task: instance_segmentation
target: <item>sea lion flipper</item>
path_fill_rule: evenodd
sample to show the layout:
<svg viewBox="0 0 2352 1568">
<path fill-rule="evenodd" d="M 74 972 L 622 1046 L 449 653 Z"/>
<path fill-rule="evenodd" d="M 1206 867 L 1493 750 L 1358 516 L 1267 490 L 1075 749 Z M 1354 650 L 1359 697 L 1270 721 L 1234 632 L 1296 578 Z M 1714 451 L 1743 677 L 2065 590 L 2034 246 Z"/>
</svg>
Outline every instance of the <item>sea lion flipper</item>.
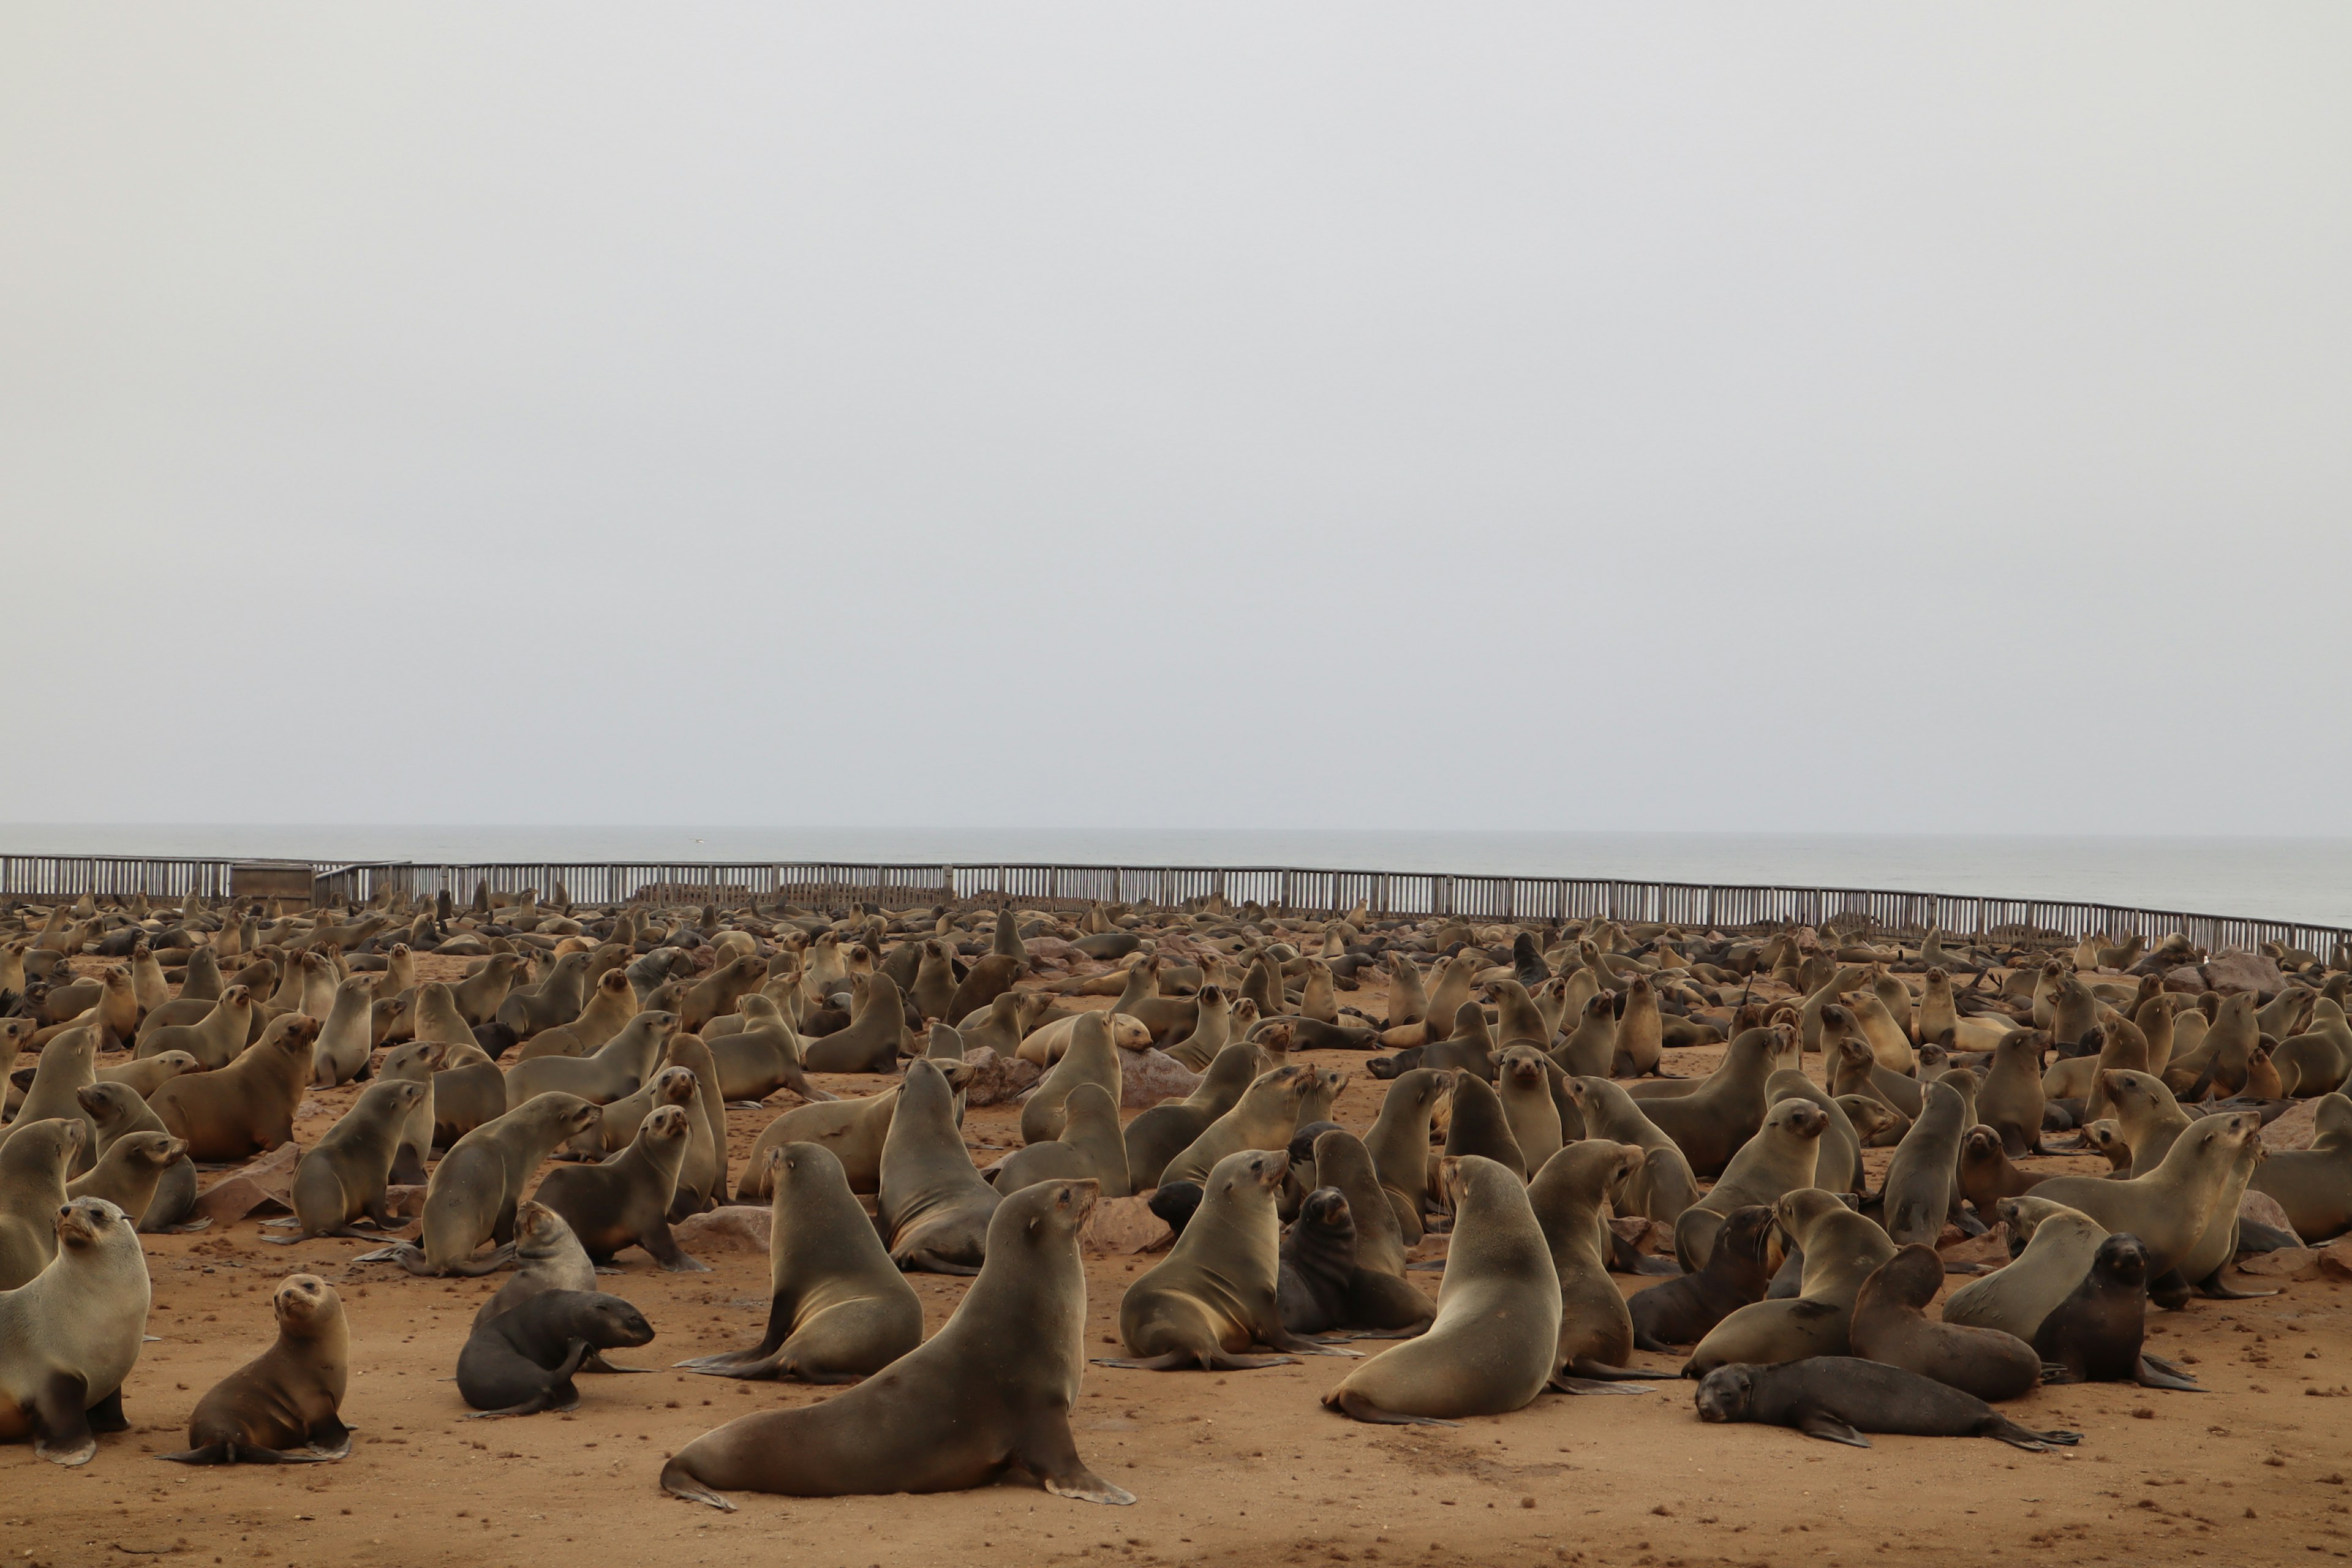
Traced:
<svg viewBox="0 0 2352 1568">
<path fill-rule="evenodd" d="M 70 1468 L 86 1464 L 96 1455 L 97 1444 L 88 1416 L 87 1384 L 79 1374 L 59 1371 L 51 1373 L 35 1397 L 33 1412 L 37 1455 L 53 1463 Z"/>
<path fill-rule="evenodd" d="M 2202 1385 L 2177 1372 L 2152 1364 L 2151 1358 L 2143 1355 L 2135 1365 L 2133 1381 L 2144 1386 L 2186 1392 L 2206 1392 Z"/>
<path fill-rule="evenodd" d="M 123 1411 L 121 1391 L 120 1387 L 89 1407 L 84 1415 L 92 1432 L 100 1434 L 121 1433 L 130 1429 L 130 1424 Z"/>
<path fill-rule="evenodd" d="M 1566 1394 L 1641 1394 L 1654 1391 L 1648 1384 L 1628 1384 L 1581 1377 L 1564 1371 L 1555 1374 L 1547 1384 L 1548 1389 Z"/>
<path fill-rule="evenodd" d="M 1344 1385 L 1322 1396 L 1325 1406 L 1339 1410 L 1349 1418 L 1369 1424 L 1409 1426 L 1458 1426 L 1461 1423 L 1439 1418 L 1405 1415 L 1385 1410 L 1372 1404 L 1358 1392 Z"/>
<path fill-rule="evenodd" d="M 1847 1423 L 1818 1408 L 1808 1408 L 1801 1413 L 1794 1424 L 1798 1430 L 1811 1437 L 1864 1448 L 1873 1447 L 1867 1438 Z"/>
<path fill-rule="evenodd" d="M 2276 1289 L 2244 1291 L 2236 1289 L 2222 1282 L 2222 1268 L 2217 1268 L 2213 1272 L 2196 1284 L 2195 1289 L 2198 1294 L 2212 1300 L 2234 1300 L 2258 1299 L 2280 1294 Z"/>
<path fill-rule="evenodd" d="M 211 1465 L 230 1462 L 230 1445 L 224 1443 L 215 1443 L 184 1452 L 156 1455 L 158 1458 L 165 1461 L 194 1465 Z"/>
<path fill-rule="evenodd" d="M 1092 1474 L 1078 1456 L 1066 1415 L 1057 1410 L 1038 1415 L 1014 1444 L 1014 1460 L 1038 1478 L 1045 1489 L 1053 1495 L 1112 1506 L 1129 1506 L 1138 1500 L 1134 1495 Z"/>
<path fill-rule="evenodd" d="M 2042 1377 L 2042 1385 L 2058 1385 L 2079 1383 L 2084 1381 L 2075 1370 L 2063 1363 L 2043 1362 Z"/>
<path fill-rule="evenodd" d="M 1261 1331 L 1259 1337 L 1260 1342 L 1294 1353 L 1360 1358 L 1361 1352 L 1294 1334 L 1277 1324 L 1272 1330 Z"/>
</svg>

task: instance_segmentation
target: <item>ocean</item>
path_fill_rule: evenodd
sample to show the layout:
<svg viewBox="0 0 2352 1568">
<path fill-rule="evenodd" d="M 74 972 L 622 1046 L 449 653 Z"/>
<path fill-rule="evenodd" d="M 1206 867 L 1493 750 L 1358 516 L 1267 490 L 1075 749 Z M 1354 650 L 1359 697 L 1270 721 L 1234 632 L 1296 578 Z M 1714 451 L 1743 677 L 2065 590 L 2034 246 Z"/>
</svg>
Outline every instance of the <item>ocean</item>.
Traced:
<svg viewBox="0 0 2352 1568">
<path fill-rule="evenodd" d="M 595 826 L 170 825 L 22 825 L 0 828 L 0 852 L 309 858 L 319 861 L 610 861 L 1074 862 L 1163 866 L 1250 866 L 1614 878 L 1641 880 L 1869 888 L 2084 901 L 2352 926 L 2352 838 L 2042 837 L 1303 829 L 1107 829 Z"/>
</svg>

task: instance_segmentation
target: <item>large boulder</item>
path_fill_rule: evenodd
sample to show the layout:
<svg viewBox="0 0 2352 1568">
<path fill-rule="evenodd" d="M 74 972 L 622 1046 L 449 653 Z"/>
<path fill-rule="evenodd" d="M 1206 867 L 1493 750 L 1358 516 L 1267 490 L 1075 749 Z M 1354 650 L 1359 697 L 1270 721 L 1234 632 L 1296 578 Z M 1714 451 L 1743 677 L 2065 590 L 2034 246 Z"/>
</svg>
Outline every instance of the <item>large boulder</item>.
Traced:
<svg viewBox="0 0 2352 1568">
<path fill-rule="evenodd" d="M 965 1090 L 967 1107 L 984 1107 L 1012 1101 L 1032 1088 L 1044 1077 L 1044 1070 L 1035 1064 L 1017 1058 L 1003 1058 L 991 1048 L 983 1047 L 966 1051 L 963 1060 L 976 1069 Z"/>
<path fill-rule="evenodd" d="M 1197 1089 L 1202 1078 L 1164 1052 L 1148 1047 L 1143 1049 L 1121 1052 L 1121 1110 L 1150 1109 L 1165 1099 L 1188 1097 Z"/>
<path fill-rule="evenodd" d="M 2263 955 L 2228 950 L 2209 959 L 2201 970 L 2206 985 L 2216 992 L 2252 992 L 2264 1001 L 2276 996 L 2287 983 L 2274 960 Z"/>
</svg>

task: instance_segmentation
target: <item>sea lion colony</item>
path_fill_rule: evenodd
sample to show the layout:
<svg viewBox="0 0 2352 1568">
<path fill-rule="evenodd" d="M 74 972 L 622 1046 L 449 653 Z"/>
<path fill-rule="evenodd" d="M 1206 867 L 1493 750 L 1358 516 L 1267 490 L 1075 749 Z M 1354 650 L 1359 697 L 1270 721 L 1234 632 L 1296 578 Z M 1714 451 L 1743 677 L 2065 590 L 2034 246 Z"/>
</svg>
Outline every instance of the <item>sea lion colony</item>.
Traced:
<svg viewBox="0 0 2352 1568">
<path fill-rule="evenodd" d="M 604 1353 L 651 1342 L 656 1325 L 600 1284 L 599 1266 L 635 1248 L 671 1271 L 700 1268 L 671 1227 L 729 1200 L 770 1205 L 773 1296 L 764 1335 L 676 1363 L 709 1375 L 853 1384 L 824 1403 L 721 1425 L 659 1468 L 670 1494 L 730 1509 L 729 1494 L 959 1489 L 1017 1468 L 1066 1498 L 1134 1500 L 1088 1468 L 1068 1420 L 1085 1365 L 1079 1236 L 1098 1205 L 1132 1196 L 1176 1231 L 1164 1258 L 1129 1285 L 1108 1377 L 1334 1360 L 1325 1406 L 1360 1422 L 1439 1425 L 1685 1374 L 1705 1422 L 1769 1421 L 1848 1444 L 1873 1431 L 2068 1444 L 1987 1406 L 2085 1378 L 2192 1391 L 2195 1379 L 2144 1348 L 2147 1310 L 2234 1295 L 2232 1260 L 2352 1229 L 2352 1041 L 2345 956 L 2273 951 L 2251 988 L 2184 942 L 2053 943 L 2023 932 L 1900 944 L 1794 929 L 1738 935 L 1649 925 L 1276 918 L 1254 906 L 879 909 L 573 907 L 482 890 L 471 902 L 310 911 L 118 903 L 16 908 L 0 940 L 0 1432 L 65 1465 L 87 1463 L 136 1398 L 149 1286 L 136 1236 L 196 1225 L 197 1173 L 286 1144 L 306 1091 L 364 1086 L 293 1176 L 288 1240 L 351 1237 L 383 1279 L 514 1270 L 451 1353 L 457 1398 L 494 1417 L 572 1408 L 580 1373 L 625 1372 Z M 325 1461 L 351 1451 L 340 1405 L 355 1356 L 334 1286 L 300 1272 L 277 1289 L 275 1346 L 192 1404 L 184 1463 Z M 983 1167 L 959 1133 L 965 1109 L 1023 1094 L 1019 1148 Z M 1956 1265 L 1936 1250 L 1999 1224 L 2011 1257 L 1926 1312 Z M 973 1277 L 948 1326 L 925 1341 L 908 1270 Z M 2266 1157 L 2260 1129 L 2301 1099 L 2318 1101 L 2310 1148 Z M 742 1164 L 730 1170 L 727 1108 L 777 1111 Z M 1409 1278 L 1409 1251 L 1432 1233 L 1446 1238 L 1435 1300 Z M 2293 1231 L 2240 1218 L 2249 1191 L 2273 1197 Z M 1669 1051 L 1721 1047 L 1712 1073 L 1677 1077 Z M 873 1075 L 868 1093 L 835 1097 L 809 1073 Z M 2109 1174 L 2064 1173 L 2057 1154 L 2105 1153 Z M 425 1186 L 413 1235 L 391 1197 Z M 463 966 L 447 981 L 419 976 L 424 955 Z M 1894 1151 L 1874 1190 L 1864 1149 Z M 1627 1297 L 1610 1274 L 1659 1277 Z"/>
</svg>

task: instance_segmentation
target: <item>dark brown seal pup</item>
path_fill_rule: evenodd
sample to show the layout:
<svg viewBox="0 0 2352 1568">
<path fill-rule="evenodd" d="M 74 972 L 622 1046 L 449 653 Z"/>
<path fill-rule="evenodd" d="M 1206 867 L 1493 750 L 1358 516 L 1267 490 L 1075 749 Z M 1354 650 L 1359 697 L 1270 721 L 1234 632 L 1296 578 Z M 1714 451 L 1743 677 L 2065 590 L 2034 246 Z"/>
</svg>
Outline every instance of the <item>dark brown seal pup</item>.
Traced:
<svg viewBox="0 0 2352 1568">
<path fill-rule="evenodd" d="M 1091 1182 L 1038 1183 L 1005 1198 L 992 1215 L 982 1270 L 940 1332 L 862 1384 L 818 1405 L 746 1416 L 695 1439 L 665 1465 L 659 1484 L 672 1495 L 731 1510 L 722 1488 L 807 1496 L 943 1491 L 982 1486 L 1017 1465 L 1055 1495 L 1109 1504 L 1131 1504 L 1133 1496 L 1091 1473 L 1077 1455 L 1069 1423 L 1084 1370 L 1086 1284 L 1076 1236 L 1097 1198 Z"/>
<path fill-rule="evenodd" d="M 664 1105 L 646 1117 L 629 1148 L 604 1164 L 560 1166 L 547 1173 L 533 1197 L 562 1216 L 593 1261 L 605 1262 L 622 1248 L 635 1244 L 668 1272 L 705 1272 L 709 1268 L 680 1249 L 670 1229 L 668 1212 L 690 1133 L 693 1110 L 678 1105 Z"/>
<path fill-rule="evenodd" d="M 1750 1205 L 1736 1209 L 1727 1217 L 1703 1269 L 1637 1291 L 1628 1300 L 1636 1349 L 1655 1352 L 1699 1342 L 1719 1321 L 1739 1308 L 1763 1300 L 1776 1262 L 1771 1246 L 1775 1234 L 1775 1209 L 1768 1205 Z"/>
<path fill-rule="evenodd" d="M 2068 1297 L 2044 1317 L 2035 1332 L 2033 1347 L 2044 1363 L 2044 1380 L 2053 1384 L 2082 1382 L 2133 1382 L 2150 1387 L 2192 1392 L 2204 1391 L 2175 1365 L 2143 1353 L 2149 1262 L 2147 1247 L 2135 1236 L 2119 1232 L 2103 1239 L 2083 1280 Z"/>
<path fill-rule="evenodd" d="M 1861 1447 L 1872 1447 L 1863 1432 L 1927 1436 L 1984 1436 L 2033 1452 L 2079 1443 L 2081 1435 L 2068 1431 L 2035 1432 L 2009 1420 L 1976 1396 L 1902 1368 L 1847 1356 L 1821 1356 L 1774 1365 L 1738 1363 L 1716 1368 L 1702 1380 L 1694 1398 L 1701 1419 L 1713 1423 L 1751 1422 L 1790 1426 L 1810 1436 Z"/>
<path fill-rule="evenodd" d="M 750 1350 L 688 1360 L 676 1364 L 694 1371 L 738 1378 L 787 1378 L 816 1383 L 851 1383 L 875 1373 L 915 1348 L 922 1338 L 921 1300 L 892 1260 L 850 1186 L 839 1159 L 819 1145 L 800 1142 L 772 1150 L 768 1156 L 772 1197 L 771 1311 L 761 1342 Z"/>
<path fill-rule="evenodd" d="M 1347 1196 L 1335 1187 L 1321 1187 L 1309 1192 L 1301 1203 L 1297 1216 L 1283 1233 L 1279 1253 L 1277 1306 L 1282 1326 L 1295 1334 L 1314 1334 L 1346 1325 L 1349 1284 L 1357 1271 L 1356 1231 Z"/>
<path fill-rule="evenodd" d="M 656 1336 L 639 1310 L 621 1298 L 597 1292 L 551 1290 L 534 1296 L 520 1306 L 474 1328 L 460 1353 L 456 1377 L 462 1397 L 482 1415 L 519 1415 L 575 1408 L 579 1401 L 572 1379 L 591 1352 L 646 1344 Z"/>
<path fill-rule="evenodd" d="M 1915 1372 L 1992 1404 L 2019 1397 L 2042 1383 L 2042 1361 L 2032 1346 L 2016 1336 L 1999 1330 L 1966 1326 L 1927 1320 L 1923 1311 L 1943 1286 L 1944 1263 L 1930 1247 L 1906 1244 L 1865 1280 L 1856 1297 L 1848 1335 L 1854 1356 Z"/>
<path fill-rule="evenodd" d="M 158 1457 L 186 1464 L 324 1462 L 341 1459 L 350 1453 L 351 1433 L 338 1416 L 349 1377 L 350 1333 L 341 1300 L 334 1289 L 314 1275 L 296 1273 L 279 1283 L 271 1300 L 278 1332 L 273 1347 L 213 1387 L 198 1403 L 189 1423 L 189 1450 Z"/>
</svg>

